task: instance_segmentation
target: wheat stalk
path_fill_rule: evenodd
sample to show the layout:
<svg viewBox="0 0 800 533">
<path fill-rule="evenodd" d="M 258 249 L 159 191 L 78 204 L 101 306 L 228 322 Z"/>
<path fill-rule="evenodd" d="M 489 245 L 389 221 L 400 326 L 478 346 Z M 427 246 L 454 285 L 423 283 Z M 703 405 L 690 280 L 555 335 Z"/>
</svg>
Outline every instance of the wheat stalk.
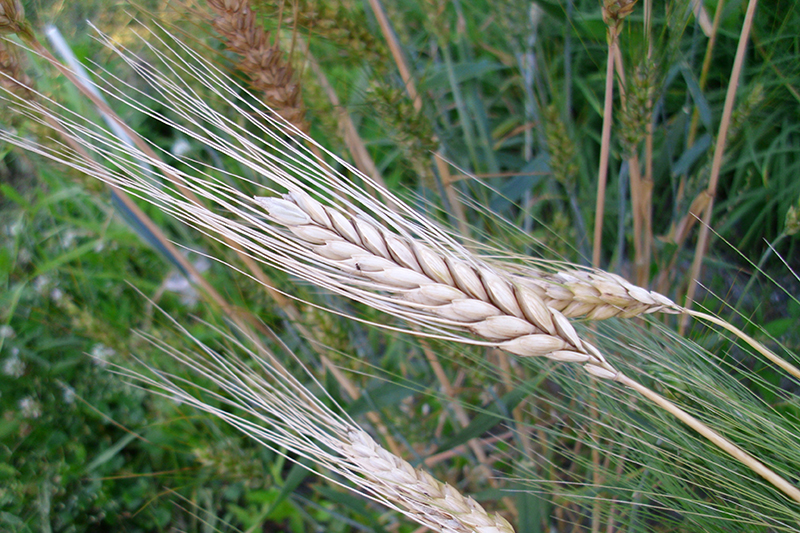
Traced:
<svg viewBox="0 0 800 533">
<path fill-rule="evenodd" d="M 463 496 L 457 489 L 436 479 L 423 469 L 417 468 L 385 449 L 346 415 L 341 416 L 316 398 L 269 353 L 259 356 L 245 346 L 238 338 L 217 330 L 237 351 L 246 353 L 257 369 L 231 351 L 222 356 L 191 335 L 187 330 L 173 321 L 180 331 L 200 349 L 195 352 L 183 352 L 152 336 L 139 332 L 140 337 L 215 384 L 219 392 L 200 387 L 195 382 L 150 367 L 148 375 L 117 366 L 117 372 L 159 394 L 183 402 L 220 418 L 277 453 L 292 459 L 307 458 L 335 474 L 326 478 L 398 511 L 426 527 L 445 533 L 514 533 L 513 527 L 498 513 L 490 514 L 472 498 Z M 226 407 L 216 407 L 203 400 L 200 393 L 209 395 Z M 340 478 L 350 480 L 357 488 L 342 482 Z"/>
</svg>

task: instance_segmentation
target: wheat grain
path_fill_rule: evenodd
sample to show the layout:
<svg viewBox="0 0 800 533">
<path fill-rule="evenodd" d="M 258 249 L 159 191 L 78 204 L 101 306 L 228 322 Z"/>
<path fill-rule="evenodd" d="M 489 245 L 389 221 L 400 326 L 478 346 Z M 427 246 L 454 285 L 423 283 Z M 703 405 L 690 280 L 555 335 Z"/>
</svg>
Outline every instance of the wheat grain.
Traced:
<svg viewBox="0 0 800 533">
<path fill-rule="evenodd" d="M 256 363 L 257 371 L 231 350 L 222 356 L 192 336 L 184 327 L 177 327 L 198 346 L 198 352 L 180 351 L 158 339 L 140 332 L 142 338 L 218 386 L 219 391 L 211 391 L 185 379 L 149 367 L 149 376 L 126 368 L 117 368 L 119 373 L 167 397 L 179 400 L 222 419 L 279 454 L 305 457 L 355 484 L 357 488 L 344 484 L 339 477 L 327 475 L 328 479 L 398 511 L 432 530 L 448 533 L 515 533 L 513 528 L 500 514 L 490 514 L 472 498 L 464 497 L 459 491 L 383 448 L 371 436 L 348 417 L 338 415 L 328 406 L 314 397 L 302 383 L 290 375 L 271 353 L 260 357 L 247 348 L 241 340 L 218 330 L 235 349 Z M 227 406 L 223 409 L 204 401 L 200 393 L 209 394 Z M 181 384 L 191 384 L 192 394 Z"/>
</svg>

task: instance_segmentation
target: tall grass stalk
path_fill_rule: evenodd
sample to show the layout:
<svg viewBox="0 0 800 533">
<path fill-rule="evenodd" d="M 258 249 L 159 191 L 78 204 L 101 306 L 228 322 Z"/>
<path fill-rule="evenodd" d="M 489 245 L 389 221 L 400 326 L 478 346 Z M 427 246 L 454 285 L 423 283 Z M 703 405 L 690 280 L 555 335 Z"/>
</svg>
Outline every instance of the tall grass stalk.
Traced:
<svg viewBox="0 0 800 533">
<path fill-rule="evenodd" d="M 685 307 L 690 308 L 693 302 L 702 267 L 702 263 L 708 246 L 709 232 L 718 182 L 726 146 L 727 137 L 743 64 L 758 0 L 749 0 L 746 13 L 738 43 L 736 54 L 728 86 L 714 152 L 708 186 L 705 193 L 708 199 L 699 228 L 699 233 L 689 279 L 689 285 L 687 289 Z M 679 327 L 679 333 L 685 332 L 688 322 L 688 315 L 684 315 Z"/>
</svg>

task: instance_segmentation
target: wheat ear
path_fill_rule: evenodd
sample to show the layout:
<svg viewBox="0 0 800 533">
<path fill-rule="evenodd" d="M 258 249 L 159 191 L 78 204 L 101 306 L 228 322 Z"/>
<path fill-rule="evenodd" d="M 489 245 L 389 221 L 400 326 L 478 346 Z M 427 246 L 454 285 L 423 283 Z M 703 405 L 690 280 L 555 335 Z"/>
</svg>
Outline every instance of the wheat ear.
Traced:
<svg viewBox="0 0 800 533">
<path fill-rule="evenodd" d="M 269 44 L 270 33 L 264 31 L 256 21 L 256 15 L 249 0 L 207 0 L 207 4 L 213 11 L 215 16 L 211 17 L 211 23 L 214 28 L 225 40 L 227 48 L 241 57 L 238 67 L 250 76 L 252 86 L 263 94 L 267 104 L 278 114 L 301 130 L 307 130 L 307 125 L 304 121 L 305 114 L 300 96 L 300 84 L 294 80 L 294 70 L 290 64 L 284 60 L 283 53 L 277 43 Z"/>
<path fill-rule="evenodd" d="M 184 327 L 175 325 L 199 347 L 196 353 L 179 351 L 159 339 L 140 333 L 147 341 L 216 385 L 220 391 L 208 390 L 189 380 L 151 368 L 148 376 L 125 368 L 117 368 L 119 373 L 169 398 L 179 400 L 220 418 L 279 454 L 308 458 L 339 476 L 327 476 L 330 480 L 398 511 L 430 529 L 447 533 L 515 533 L 513 528 L 500 514 L 490 514 L 472 498 L 463 496 L 459 491 L 385 449 L 346 415 L 341 416 L 316 398 L 269 353 L 261 357 L 252 352 L 237 338 L 217 330 L 238 353 L 245 352 L 258 368 L 229 351 L 223 356 L 190 335 Z M 223 409 L 204 402 L 199 393 L 208 394 L 227 406 Z M 350 480 L 357 488 L 344 484 L 340 478 Z"/>
<path fill-rule="evenodd" d="M 453 256 L 439 254 L 418 241 L 396 235 L 364 218 L 350 217 L 338 210 L 322 204 L 304 192 L 294 191 L 281 198 L 257 197 L 256 201 L 267 210 L 271 219 L 289 229 L 317 257 L 309 261 L 338 267 L 346 273 L 372 282 L 373 288 L 399 296 L 390 303 L 404 307 L 405 313 L 442 326 L 466 329 L 502 349 L 520 356 L 543 356 L 557 361 L 582 363 L 588 372 L 601 378 L 613 379 L 617 372 L 594 346 L 580 339 L 574 328 L 563 314 L 547 306 L 533 290 L 521 283 L 514 283 L 506 276 L 475 259 L 471 263 Z"/>
</svg>

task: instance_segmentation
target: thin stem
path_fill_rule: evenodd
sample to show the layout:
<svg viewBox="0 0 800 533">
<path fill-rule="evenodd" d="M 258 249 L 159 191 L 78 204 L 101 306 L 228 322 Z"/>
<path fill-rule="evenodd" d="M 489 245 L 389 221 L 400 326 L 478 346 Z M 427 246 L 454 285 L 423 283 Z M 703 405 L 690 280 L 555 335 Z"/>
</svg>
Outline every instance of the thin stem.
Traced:
<svg viewBox="0 0 800 533">
<path fill-rule="evenodd" d="M 712 315 L 702 312 L 689 309 L 683 309 L 683 313 L 694 317 L 717 325 L 732 333 L 747 343 L 766 358 L 789 373 L 800 381 L 800 370 L 796 367 L 767 348 L 762 344 L 728 322 Z"/>
<path fill-rule="evenodd" d="M 610 148 L 610 143 L 612 120 L 613 86 L 614 79 L 615 49 L 617 42 L 617 31 L 613 28 L 608 28 L 607 32 L 609 41 L 608 46 L 608 57 L 606 75 L 605 96 L 602 131 L 600 160 L 599 165 L 593 246 L 592 265 L 596 268 L 600 268 L 602 237 L 602 230 Z"/>
<path fill-rule="evenodd" d="M 700 76 L 698 84 L 701 91 L 704 90 L 708 79 L 708 75 L 710 71 L 711 61 L 713 57 L 713 51 L 716 41 L 721 20 L 721 15 L 724 5 L 724 0 L 719 0 L 717 6 L 714 18 L 711 34 L 708 41 Z M 690 127 L 687 143 L 687 148 L 691 147 L 694 143 L 696 136 L 699 119 L 699 109 L 695 106 Z"/>
<path fill-rule="evenodd" d="M 709 232 L 713 211 L 715 194 L 722 164 L 730 121 L 749 36 L 758 0 L 749 0 L 748 6 L 739 41 L 727 93 L 715 148 L 707 191 L 710 197 L 699 230 L 699 234 L 693 262 L 686 296 L 685 307 L 690 308 L 694 298 L 701 273 L 702 263 L 709 239 Z M 684 313 L 680 322 L 679 333 L 683 335 L 687 327 L 689 315 Z"/>
<path fill-rule="evenodd" d="M 761 476 L 793 500 L 800 503 L 800 490 L 787 481 L 761 462 L 709 427 L 665 398 L 648 388 L 620 373 L 614 380 L 634 390 L 680 420 L 703 436 L 716 446 Z"/>
<path fill-rule="evenodd" d="M 641 183 L 641 211 L 643 222 L 642 235 L 642 262 L 640 266 L 638 284 L 645 287 L 648 285 L 653 241 L 652 214 L 653 166 L 653 131 L 654 127 L 652 110 L 653 106 L 652 95 L 649 95 L 646 102 L 646 111 L 648 118 L 646 125 L 645 147 L 644 177 Z M 648 64 L 652 64 L 653 45 L 652 38 L 652 0 L 645 0 L 644 9 L 645 31 L 648 49 L 647 54 Z M 648 83 L 652 78 L 648 76 Z"/>
</svg>

